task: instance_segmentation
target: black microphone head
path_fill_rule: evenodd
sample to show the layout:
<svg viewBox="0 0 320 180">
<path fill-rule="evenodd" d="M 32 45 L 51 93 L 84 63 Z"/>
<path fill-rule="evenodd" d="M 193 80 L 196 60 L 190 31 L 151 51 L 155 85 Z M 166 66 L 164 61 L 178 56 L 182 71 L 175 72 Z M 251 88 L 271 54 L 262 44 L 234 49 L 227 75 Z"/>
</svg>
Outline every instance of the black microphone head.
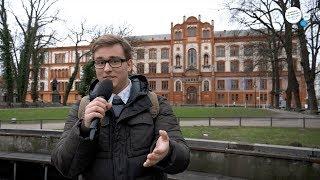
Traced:
<svg viewBox="0 0 320 180">
<path fill-rule="evenodd" d="M 111 80 L 106 79 L 102 81 L 100 81 L 98 82 L 91 95 L 90 96 L 90 100 L 91 102 L 94 98 L 98 97 L 102 97 L 107 100 L 111 97 L 112 94 L 113 84 Z"/>
</svg>

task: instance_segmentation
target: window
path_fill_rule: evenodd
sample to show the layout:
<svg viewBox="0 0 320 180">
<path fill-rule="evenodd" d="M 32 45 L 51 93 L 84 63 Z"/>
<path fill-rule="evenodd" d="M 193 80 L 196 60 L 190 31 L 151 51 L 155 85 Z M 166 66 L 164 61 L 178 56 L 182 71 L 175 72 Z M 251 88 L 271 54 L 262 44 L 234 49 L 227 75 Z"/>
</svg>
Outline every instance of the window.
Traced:
<svg viewBox="0 0 320 180">
<path fill-rule="evenodd" d="M 244 86 L 245 90 L 252 90 L 253 88 L 253 80 L 251 79 L 245 79 L 245 88 Z"/>
<path fill-rule="evenodd" d="M 210 30 L 203 30 L 203 38 L 210 38 Z"/>
<path fill-rule="evenodd" d="M 239 89 L 239 84 L 238 86 L 239 82 L 238 80 L 231 80 L 231 88 L 232 90 L 236 90 Z"/>
<path fill-rule="evenodd" d="M 230 48 L 230 57 L 239 56 L 239 46 L 237 45 L 231 45 Z"/>
<path fill-rule="evenodd" d="M 180 63 L 181 59 L 181 58 L 178 54 L 176 57 L 176 67 L 181 67 L 181 61 Z"/>
<path fill-rule="evenodd" d="M 267 88 L 267 79 L 261 79 L 260 82 L 260 90 L 266 90 Z"/>
<path fill-rule="evenodd" d="M 65 61 L 65 53 L 57 53 L 59 54 L 55 54 L 55 63 L 64 63 Z"/>
<path fill-rule="evenodd" d="M 144 57 L 145 53 L 145 50 L 143 49 L 138 49 L 137 52 L 137 58 L 138 60 L 146 58 Z"/>
<path fill-rule="evenodd" d="M 261 95 L 260 93 L 260 101 L 267 101 L 267 94 L 266 93 L 262 93 Z"/>
<path fill-rule="evenodd" d="M 151 90 L 156 90 L 156 81 L 149 81 L 149 86 Z"/>
<path fill-rule="evenodd" d="M 179 92 L 181 91 L 181 83 L 182 82 L 178 81 L 176 83 L 176 91 Z"/>
<path fill-rule="evenodd" d="M 44 82 L 40 82 L 40 91 L 44 91 Z"/>
<path fill-rule="evenodd" d="M 188 65 L 194 67 L 196 67 L 196 62 L 197 58 L 196 60 L 196 54 L 197 54 L 195 49 L 193 48 L 192 48 L 188 50 Z"/>
<path fill-rule="evenodd" d="M 217 64 L 217 72 L 224 72 L 225 70 L 225 62 L 223 61 L 218 61 Z"/>
<path fill-rule="evenodd" d="M 223 80 L 218 80 L 217 83 L 217 89 L 220 90 L 224 90 L 225 88 L 225 81 Z"/>
<path fill-rule="evenodd" d="M 44 79 L 45 77 L 45 68 L 41 68 L 40 71 L 40 79 Z"/>
<path fill-rule="evenodd" d="M 217 46 L 216 49 L 216 57 L 225 57 L 225 47 L 223 46 Z"/>
<path fill-rule="evenodd" d="M 188 27 L 187 30 L 187 36 L 190 37 L 195 37 L 196 35 L 196 27 Z"/>
<path fill-rule="evenodd" d="M 209 81 L 205 80 L 207 81 L 204 81 L 204 87 L 203 91 L 207 92 L 208 90 L 209 92 Z"/>
<path fill-rule="evenodd" d="M 252 72 L 253 70 L 253 61 L 251 60 L 245 60 L 244 63 L 244 72 Z"/>
<path fill-rule="evenodd" d="M 161 73 L 169 73 L 169 63 L 165 62 L 166 63 L 162 63 L 161 66 Z"/>
<path fill-rule="evenodd" d="M 253 45 L 244 45 L 244 56 L 252 56 L 253 54 Z"/>
<path fill-rule="evenodd" d="M 180 40 L 178 39 L 182 39 L 182 32 L 180 31 L 176 31 L 175 34 L 175 39 Z"/>
<path fill-rule="evenodd" d="M 167 48 L 162 48 L 161 51 L 161 59 L 169 59 L 169 49 Z"/>
<path fill-rule="evenodd" d="M 218 94 L 218 99 L 219 101 L 223 101 L 224 97 L 224 94 Z"/>
<path fill-rule="evenodd" d="M 234 101 L 238 101 L 239 95 L 237 94 L 231 94 L 231 100 Z"/>
<path fill-rule="evenodd" d="M 209 64 L 209 58 L 208 54 L 205 54 L 204 57 L 204 66 L 208 66 Z"/>
<path fill-rule="evenodd" d="M 162 90 L 168 90 L 168 81 L 162 81 Z"/>
<path fill-rule="evenodd" d="M 144 63 L 138 63 L 137 66 L 137 74 L 144 74 Z"/>
<path fill-rule="evenodd" d="M 150 63 L 149 66 L 149 73 L 156 73 L 156 63 Z"/>
<path fill-rule="evenodd" d="M 251 94 L 246 94 L 246 99 L 245 97 L 246 101 L 250 101 L 249 102 L 253 100 L 253 95 Z"/>
<path fill-rule="evenodd" d="M 233 72 L 239 72 L 239 61 L 231 61 L 230 67 L 230 71 Z"/>
<path fill-rule="evenodd" d="M 149 52 L 149 59 L 157 59 L 157 50 L 155 49 L 150 49 Z"/>
</svg>

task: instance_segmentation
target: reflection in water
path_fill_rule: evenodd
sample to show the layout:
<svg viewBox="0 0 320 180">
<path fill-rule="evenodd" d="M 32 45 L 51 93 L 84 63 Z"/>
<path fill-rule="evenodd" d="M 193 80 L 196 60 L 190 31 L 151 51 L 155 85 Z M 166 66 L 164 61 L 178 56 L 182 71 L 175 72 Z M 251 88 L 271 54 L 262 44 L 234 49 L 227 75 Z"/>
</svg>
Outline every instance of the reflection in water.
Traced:
<svg viewBox="0 0 320 180">
<path fill-rule="evenodd" d="M 238 177 L 252 179 L 316 179 L 320 179 L 320 164 L 299 161 L 279 159 L 271 158 L 250 156 L 234 154 L 220 153 L 213 152 L 195 151 L 191 151 L 191 162 L 188 169 L 191 170 L 224 175 L 227 176 Z"/>
</svg>

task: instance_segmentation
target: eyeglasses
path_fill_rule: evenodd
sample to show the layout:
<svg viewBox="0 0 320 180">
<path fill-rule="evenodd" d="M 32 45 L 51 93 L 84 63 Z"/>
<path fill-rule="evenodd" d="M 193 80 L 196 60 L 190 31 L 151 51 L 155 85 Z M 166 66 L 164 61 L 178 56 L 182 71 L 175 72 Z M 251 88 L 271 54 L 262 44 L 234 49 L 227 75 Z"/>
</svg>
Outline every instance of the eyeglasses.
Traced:
<svg viewBox="0 0 320 180">
<path fill-rule="evenodd" d="M 112 56 L 107 59 L 98 59 L 93 61 L 94 63 L 95 68 L 100 69 L 104 68 L 107 63 L 113 68 L 117 68 L 122 66 L 122 62 L 128 61 L 127 60 L 127 59 L 115 56 Z"/>
</svg>

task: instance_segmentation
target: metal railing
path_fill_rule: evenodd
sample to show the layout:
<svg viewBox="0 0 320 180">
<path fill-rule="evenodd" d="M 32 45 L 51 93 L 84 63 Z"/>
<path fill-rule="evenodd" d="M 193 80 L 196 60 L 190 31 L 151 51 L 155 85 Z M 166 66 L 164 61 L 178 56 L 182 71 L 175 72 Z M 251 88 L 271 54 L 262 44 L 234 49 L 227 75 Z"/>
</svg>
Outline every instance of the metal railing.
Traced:
<svg viewBox="0 0 320 180">
<path fill-rule="evenodd" d="M 300 117 L 295 118 L 289 117 L 177 117 L 177 120 L 180 126 L 209 126 L 216 127 L 223 126 L 256 127 L 256 126 L 261 127 L 287 127 L 310 128 L 320 128 L 320 118 Z M 40 120 L 0 120 L 0 128 L 7 129 L 63 129 L 65 120 L 57 119 L 42 119 Z"/>
</svg>

